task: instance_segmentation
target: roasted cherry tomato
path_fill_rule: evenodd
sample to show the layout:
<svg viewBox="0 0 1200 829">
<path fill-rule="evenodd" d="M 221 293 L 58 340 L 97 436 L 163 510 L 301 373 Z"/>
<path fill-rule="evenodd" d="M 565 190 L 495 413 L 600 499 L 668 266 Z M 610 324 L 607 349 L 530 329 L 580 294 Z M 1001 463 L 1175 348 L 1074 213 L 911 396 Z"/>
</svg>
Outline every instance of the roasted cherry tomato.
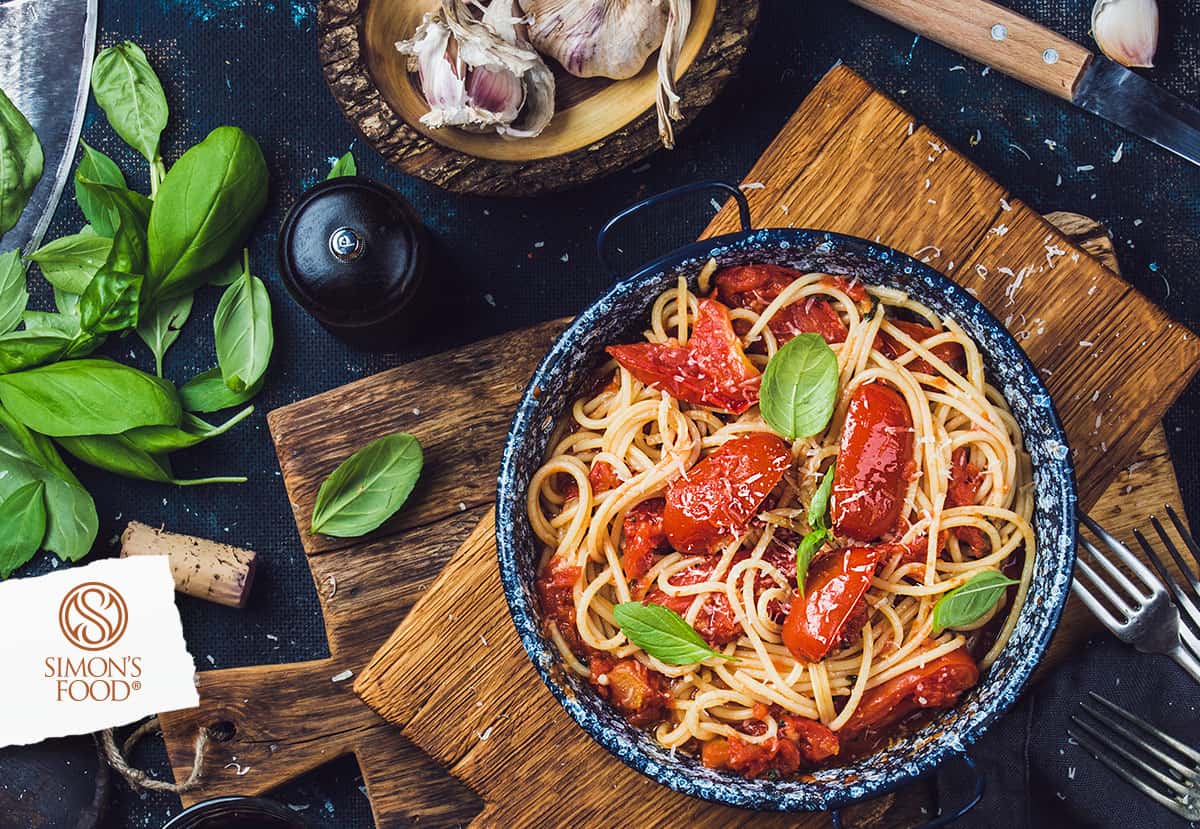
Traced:
<svg viewBox="0 0 1200 829">
<path fill-rule="evenodd" d="M 671 697 L 665 689 L 662 675 L 647 668 L 640 662 L 632 658 L 614 660 L 606 654 L 594 653 L 589 660 L 592 684 L 597 688 L 598 693 L 624 714 L 631 724 L 641 727 L 653 725 L 664 718 L 670 705 Z"/>
<path fill-rule="evenodd" d="M 761 743 L 753 743 L 736 736 L 706 740 L 701 749 L 701 760 L 706 767 L 734 771 L 752 779 L 771 771 L 781 775 L 792 774 L 800 769 L 802 762 L 812 765 L 839 753 L 839 741 L 837 735 L 819 722 L 783 713 L 775 708 L 775 715 L 780 721 L 778 735 Z"/>
<path fill-rule="evenodd" d="M 575 620 L 574 586 L 582 572 L 580 567 L 566 566 L 559 558 L 552 558 L 545 566 L 536 583 L 544 619 L 547 625 L 553 624 L 576 655 L 582 656 L 586 654 L 587 648 L 582 643 Z"/>
<path fill-rule="evenodd" d="M 733 329 L 727 308 L 714 299 L 700 300 L 698 316 L 686 346 L 650 343 L 609 346 L 606 351 L 641 382 L 666 391 L 677 399 L 740 414 L 757 403 L 761 374 L 747 357 Z"/>
<path fill-rule="evenodd" d="M 652 499 L 641 502 L 627 512 L 623 525 L 622 559 L 623 569 L 627 578 L 631 580 L 640 578 L 652 567 L 655 554 L 666 552 L 669 546 L 663 526 L 664 499 Z"/>
<path fill-rule="evenodd" d="M 902 395 L 885 383 L 871 382 L 859 387 L 850 399 L 837 457 L 831 499 L 831 514 L 836 534 L 864 542 L 876 540 L 894 528 L 899 518 L 912 470 L 913 444 L 913 425 L 910 411 Z"/>
<path fill-rule="evenodd" d="M 717 292 L 721 299 L 729 306 L 747 308 L 760 314 L 793 281 L 805 275 L 803 272 L 777 265 L 754 264 L 725 268 L 716 275 Z M 829 343 L 844 342 L 849 331 L 829 301 L 817 297 L 807 296 L 779 310 L 767 324 L 780 345 L 801 333 L 818 333 Z"/>
<path fill-rule="evenodd" d="M 726 442 L 672 483 L 667 491 L 664 525 L 668 539 L 676 550 L 691 554 L 706 554 L 716 551 L 724 542 L 741 533 L 769 493 L 776 487 L 791 464 L 791 453 L 787 443 L 778 436 L 764 432 L 757 432 Z"/>
<path fill-rule="evenodd" d="M 952 454 L 946 501 L 946 507 L 970 506 L 976 504 L 983 479 L 980 469 L 969 460 L 969 453 L 966 447 L 959 446 Z M 990 549 L 990 542 L 986 534 L 976 526 L 956 526 L 950 530 L 961 544 L 965 545 L 969 554 L 976 558 L 986 554 Z"/>
<path fill-rule="evenodd" d="M 979 676 L 978 668 L 965 647 L 961 647 L 920 667 L 915 668 L 867 691 L 855 711 L 839 733 L 846 738 L 860 739 L 885 730 L 921 708 L 943 708 L 953 705 L 963 691 L 975 685 Z"/>
<path fill-rule="evenodd" d="M 960 343 L 948 342 L 933 347 L 932 353 L 960 373 L 966 369 L 965 351 Z M 923 342 L 943 332 L 922 324 L 903 320 L 891 320 L 892 324 L 899 328 L 917 342 Z M 880 351 L 891 359 L 895 359 L 907 353 L 909 349 L 894 338 L 886 334 L 881 334 L 878 341 Z M 939 373 L 928 362 L 921 358 L 917 358 L 906 364 L 909 370 L 916 373 L 935 374 Z"/>
<path fill-rule="evenodd" d="M 797 659 L 812 662 L 820 661 L 842 642 L 849 626 L 856 625 L 855 635 L 865 621 L 864 598 L 881 557 L 881 547 L 850 547 L 825 553 L 813 562 L 805 582 L 804 595 L 793 598 L 782 632 L 783 643 Z"/>
<path fill-rule="evenodd" d="M 694 630 L 711 646 L 720 647 L 735 640 L 744 632 L 724 592 L 711 592 L 706 595 L 693 623 Z M 716 558 L 710 558 L 692 567 L 671 576 L 669 582 L 677 587 L 709 581 L 715 568 L 720 560 Z M 662 605 L 682 616 L 686 615 L 697 595 L 669 595 L 656 587 L 646 594 L 643 600 L 647 603 Z"/>
</svg>

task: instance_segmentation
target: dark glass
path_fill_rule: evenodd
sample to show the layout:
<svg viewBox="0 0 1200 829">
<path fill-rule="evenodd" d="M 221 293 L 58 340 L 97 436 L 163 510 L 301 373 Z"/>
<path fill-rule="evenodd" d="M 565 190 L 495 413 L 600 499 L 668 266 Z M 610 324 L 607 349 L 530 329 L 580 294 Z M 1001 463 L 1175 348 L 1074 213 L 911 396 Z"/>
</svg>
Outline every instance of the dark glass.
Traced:
<svg viewBox="0 0 1200 829">
<path fill-rule="evenodd" d="M 316 825 L 285 805 L 262 798 L 240 797 L 226 797 L 209 800 L 188 808 L 165 824 L 163 829 L 318 829 Z"/>
<path fill-rule="evenodd" d="M 394 190 L 368 178 L 343 177 L 325 181 L 306 192 L 289 211 L 281 230 L 278 243 L 279 269 L 291 295 L 328 330 L 356 347 L 367 350 L 393 350 L 420 326 L 416 302 L 426 269 L 430 246 L 427 234 L 413 208 Z"/>
</svg>

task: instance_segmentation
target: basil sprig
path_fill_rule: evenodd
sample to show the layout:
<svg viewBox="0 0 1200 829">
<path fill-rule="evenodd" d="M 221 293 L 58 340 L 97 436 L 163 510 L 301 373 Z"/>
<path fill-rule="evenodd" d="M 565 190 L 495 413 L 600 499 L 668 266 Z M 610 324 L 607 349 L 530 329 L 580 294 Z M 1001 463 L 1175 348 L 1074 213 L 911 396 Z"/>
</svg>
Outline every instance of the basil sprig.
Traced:
<svg viewBox="0 0 1200 829">
<path fill-rule="evenodd" d="M 92 88 L 96 101 L 105 113 L 111 127 L 129 145 L 135 149 L 151 164 L 161 160 L 159 156 L 159 141 L 168 119 L 168 106 L 162 86 L 157 75 L 151 67 L 143 50 L 134 43 L 126 41 L 105 49 L 96 56 L 92 72 Z"/>
<path fill-rule="evenodd" d="M 399 433 L 379 438 L 356 452 L 337 467 L 321 485 L 314 505 L 310 532 L 341 538 L 358 537 L 374 531 L 402 507 L 415 486 L 423 465 L 423 454 L 419 441 L 411 434 Z"/>
<path fill-rule="evenodd" d="M 16 225 L 43 173 L 44 157 L 42 148 L 36 134 L 27 119 L 0 88 L 0 238 Z"/>
<path fill-rule="evenodd" d="M 964 584 L 944 594 L 935 605 L 933 613 L 933 631 L 935 635 L 947 628 L 957 628 L 973 623 L 989 611 L 1002 597 L 1007 587 L 1019 583 L 994 570 L 986 570 L 975 575 Z"/>
<path fill-rule="evenodd" d="M 811 529 L 803 538 L 797 548 L 796 555 L 797 585 L 802 597 L 804 594 L 806 577 L 812 560 L 824 543 L 833 536 L 828 526 L 827 518 L 834 474 L 834 465 L 831 465 L 824 475 L 810 502 L 808 513 L 808 519 Z"/>
<path fill-rule="evenodd" d="M 680 615 L 661 605 L 637 602 L 628 602 L 614 606 L 613 611 L 615 620 L 631 643 L 666 664 L 677 665 L 695 664 L 711 657 L 716 657 L 730 661 L 738 661 L 733 657 L 727 656 L 712 649 Z"/>
<path fill-rule="evenodd" d="M 810 437 L 824 430 L 831 419 L 837 398 L 838 380 L 837 356 L 819 334 L 805 333 L 797 336 L 782 346 L 771 358 L 763 374 L 760 390 L 760 409 L 768 425 L 781 436 L 791 439 Z"/>
</svg>

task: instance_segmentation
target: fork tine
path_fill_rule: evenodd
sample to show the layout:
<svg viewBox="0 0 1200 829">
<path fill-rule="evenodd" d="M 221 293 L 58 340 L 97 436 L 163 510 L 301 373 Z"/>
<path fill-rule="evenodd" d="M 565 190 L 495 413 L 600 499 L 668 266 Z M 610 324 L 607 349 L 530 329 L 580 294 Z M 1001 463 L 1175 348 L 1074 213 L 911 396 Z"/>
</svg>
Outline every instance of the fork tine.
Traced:
<svg viewBox="0 0 1200 829">
<path fill-rule="evenodd" d="M 1084 559 L 1077 557 L 1076 564 L 1077 572 L 1076 581 L 1079 581 L 1079 574 L 1086 575 L 1100 592 L 1105 596 L 1116 610 L 1124 615 L 1127 621 L 1133 616 L 1134 610 L 1127 601 L 1118 595 L 1106 581 L 1100 577 Z"/>
<path fill-rule="evenodd" d="M 1077 575 L 1072 581 L 1072 591 L 1107 628 L 1114 633 L 1121 637 L 1120 631 L 1124 628 L 1126 623 L 1116 619 L 1108 608 L 1096 598 L 1080 581 Z M 1077 559 L 1076 564 L 1077 569 L 1084 564 L 1081 559 Z"/>
<path fill-rule="evenodd" d="M 1078 743 L 1094 757 L 1113 771 L 1122 779 L 1173 812 L 1188 817 L 1181 811 L 1183 807 L 1178 802 L 1147 783 L 1139 777 L 1122 762 L 1106 752 L 1101 746 L 1082 734 L 1067 728 L 1068 735 Z"/>
<path fill-rule="evenodd" d="M 1167 568 L 1165 564 L 1142 533 L 1135 529 L 1133 533 L 1149 559 L 1171 592 L 1175 600 L 1176 606 L 1184 611 L 1184 618 L 1200 630 L 1200 610 L 1196 606 L 1192 599 L 1179 584 Z M 1150 520 L 1167 543 L 1177 563 L 1182 567 L 1183 563 L 1164 533 L 1164 529 L 1153 515 Z"/>
<path fill-rule="evenodd" d="M 1157 517 L 1152 515 L 1150 520 L 1170 554 L 1178 566 L 1180 571 L 1189 584 L 1194 595 L 1200 595 L 1200 582 L 1196 577 L 1183 559 L 1176 546 Z"/>
<path fill-rule="evenodd" d="M 1092 559 L 1104 569 L 1114 581 L 1126 590 L 1127 595 L 1133 596 L 1135 608 L 1150 600 L 1152 593 L 1144 595 L 1115 564 L 1090 541 L 1080 536 L 1079 543 L 1092 554 Z M 1126 608 L 1126 614 L 1130 612 L 1133 608 Z"/>
<path fill-rule="evenodd" d="M 1157 769 L 1135 754 L 1110 735 L 1091 725 L 1087 721 L 1072 715 L 1070 719 L 1080 728 L 1107 748 L 1119 754 L 1135 766 L 1148 774 L 1164 786 L 1180 795 L 1186 795 L 1190 789 L 1187 784 Z"/>
<path fill-rule="evenodd" d="M 1191 633 L 1186 627 L 1181 627 L 1180 632 L 1180 641 L 1181 647 L 1169 655 L 1200 683 L 1200 638 Z"/>
<path fill-rule="evenodd" d="M 1197 566 L 1200 567 L 1200 546 L 1198 546 L 1192 534 L 1184 524 L 1172 506 L 1167 504 L 1165 510 L 1180 537 L 1188 548 Z"/>
<path fill-rule="evenodd" d="M 1104 697 L 1093 691 L 1089 691 L 1089 696 L 1130 723 L 1137 726 L 1166 744 L 1194 762 L 1200 765 L 1200 753 L 1145 721 L 1141 719 Z M 1084 707 L 1087 711 L 1098 719 L 1102 719 L 1095 712 Z M 1200 774 L 1200 769 L 1192 768 L 1192 774 Z"/>
<path fill-rule="evenodd" d="M 1166 591 L 1152 571 L 1134 554 L 1124 544 L 1107 532 L 1103 528 L 1087 515 L 1080 513 L 1079 517 L 1082 521 L 1105 545 L 1116 556 L 1132 571 L 1137 574 L 1152 594 L 1161 590 Z"/>
</svg>

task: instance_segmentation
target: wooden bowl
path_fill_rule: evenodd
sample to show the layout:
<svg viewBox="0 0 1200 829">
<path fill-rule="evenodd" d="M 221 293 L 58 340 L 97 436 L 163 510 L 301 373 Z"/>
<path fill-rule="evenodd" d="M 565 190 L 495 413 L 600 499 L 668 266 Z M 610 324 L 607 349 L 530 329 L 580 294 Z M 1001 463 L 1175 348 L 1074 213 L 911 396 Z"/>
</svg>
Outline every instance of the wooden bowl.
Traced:
<svg viewBox="0 0 1200 829">
<path fill-rule="evenodd" d="M 657 52 L 637 76 L 621 81 L 572 77 L 550 60 L 556 74 L 556 114 L 542 135 L 529 139 L 510 139 L 451 128 L 431 129 L 418 120 L 428 109 L 413 73 L 408 72 L 406 58 L 396 51 L 394 42 L 410 37 L 426 12 L 438 6 L 438 0 L 321 0 L 318 6 L 319 53 L 329 87 L 351 123 L 394 167 L 454 191 L 498 195 L 529 195 L 572 187 L 644 158 L 660 146 L 655 109 Z M 683 120 L 675 123 L 677 133 L 720 91 L 740 62 L 758 14 L 758 0 L 695 0 L 692 20 L 677 70 Z"/>
</svg>

